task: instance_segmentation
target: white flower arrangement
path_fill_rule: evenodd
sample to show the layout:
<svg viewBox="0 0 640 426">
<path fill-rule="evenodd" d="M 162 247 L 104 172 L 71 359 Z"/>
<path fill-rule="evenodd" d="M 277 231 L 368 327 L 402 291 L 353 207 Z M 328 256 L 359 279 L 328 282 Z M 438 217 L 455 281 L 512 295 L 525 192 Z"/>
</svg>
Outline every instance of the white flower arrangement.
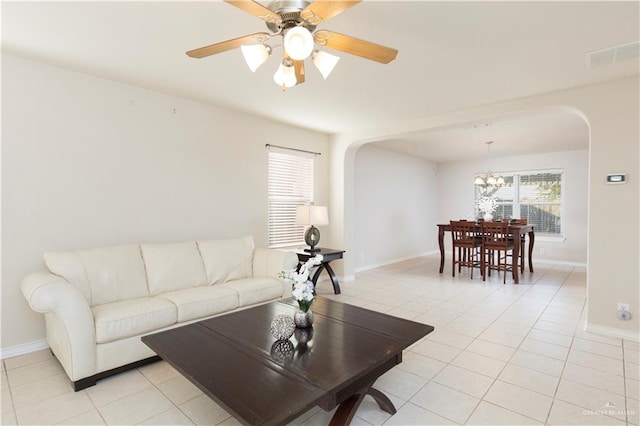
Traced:
<svg viewBox="0 0 640 426">
<path fill-rule="evenodd" d="M 318 254 L 300 266 L 298 270 L 283 271 L 278 275 L 282 279 L 293 286 L 292 294 L 298 303 L 299 307 L 303 312 L 307 312 L 314 299 L 314 286 L 309 277 L 311 270 L 316 266 L 320 265 L 323 259 L 323 256 Z"/>
<path fill-rule="evenodd" d="M 485 196 L 480 198 L 474 202 L 475 208 L 479 211 L 485 213 L 493 213 L 497 208 L 498 204 L 494 197 L 490 196 Z"/>
</svg>

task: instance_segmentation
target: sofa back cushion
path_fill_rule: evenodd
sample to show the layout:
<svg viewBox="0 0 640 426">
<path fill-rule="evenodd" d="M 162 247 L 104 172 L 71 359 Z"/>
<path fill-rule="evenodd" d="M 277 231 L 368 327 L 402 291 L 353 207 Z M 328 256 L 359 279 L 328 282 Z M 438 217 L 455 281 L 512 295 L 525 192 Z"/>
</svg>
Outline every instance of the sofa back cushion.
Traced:
<svg viewBox="0 0 640 426">
<path fill-rule="evenodd" d="M 153 296 L 170 291 L 178 290 L 208 284 L 202 260 L 195 241 L 179 243 L 153 244 L 141 244 L 141 249 L 146 269 L 150 295 Z"/>
<path fill-rule="evenodd" d="M 247 236 L 242 238 L 234 239 L 220 240 L 198 241 L 198 245 L 204 264 L 209 285 L 228 281 L 252 277 L 253 263 L 254 242 L 252 236 Z"/>
<path fill-rule="evenodd" d="M 148 296 L 145 269 L 138 244 L 118 246 L 63 252 L 46 252 L 44 256 L 45 262 L 52 273 L 62 276 L 78 288 L 83 294 L 91 306 L 134 298 Z"/>
</svg>

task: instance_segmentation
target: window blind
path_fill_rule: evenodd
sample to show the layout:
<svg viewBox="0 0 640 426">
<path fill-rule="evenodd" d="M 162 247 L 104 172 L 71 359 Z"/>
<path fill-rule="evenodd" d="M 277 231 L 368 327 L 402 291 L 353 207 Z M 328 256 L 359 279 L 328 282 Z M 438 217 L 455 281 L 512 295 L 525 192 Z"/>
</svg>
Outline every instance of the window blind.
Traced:
<svg viewBox="0 0 640 426">
<path fill-rule="evenodd" d="M 296 207 L 313 202 L 313 195 L 314 157 L 285 153 L 269 150 L 268 158 L 268 245 L 273 248 L 300 245 L 304 245 L 304 226 L 296 226 Z"/>
</svg>

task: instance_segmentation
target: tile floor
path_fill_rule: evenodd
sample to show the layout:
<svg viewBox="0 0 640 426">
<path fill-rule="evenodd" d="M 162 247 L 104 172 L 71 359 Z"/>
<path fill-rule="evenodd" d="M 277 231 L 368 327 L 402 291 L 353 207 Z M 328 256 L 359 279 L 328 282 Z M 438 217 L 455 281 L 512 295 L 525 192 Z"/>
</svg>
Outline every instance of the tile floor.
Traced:
<svg viewBox="0 0 640 426">
<path fill-rule="evenodd" d="M 566 266 L 538 264 L 535 274 L 525 272 L 521 285 L 505 284 L 495 274 L 490 281 L 470 280 L 465 271 L 456 278 L 437 272 L 439 257 L 428 256 L 359 274 L 354 282 L 342 283 L 343 295 L 332 295 L 327 281 L 318 286 L 318 293 L 346 302 L 435 326 L 437 330 L 404 352 L 404 362 L 380 378 L 375 386 L 390 396 L 398 411 L 392 416 L 380 410 L 370 397 L 365 398 L 352 425 L 463 425 L 566 425 L 640 425 L 640 348 L 637 342 L 596 335 L 584 331 L 586 269 Z M 60 366 L 47 350 L 3 360 L 1 375 L 1 424 L 132 425 L 230 425 L 239 423 L 163 361 L 99 381 L 97 386 L 74 393 Z M 331 415 L 316 407 L 293 422 L 302 425 L 327 425 Z"/>
</svg>

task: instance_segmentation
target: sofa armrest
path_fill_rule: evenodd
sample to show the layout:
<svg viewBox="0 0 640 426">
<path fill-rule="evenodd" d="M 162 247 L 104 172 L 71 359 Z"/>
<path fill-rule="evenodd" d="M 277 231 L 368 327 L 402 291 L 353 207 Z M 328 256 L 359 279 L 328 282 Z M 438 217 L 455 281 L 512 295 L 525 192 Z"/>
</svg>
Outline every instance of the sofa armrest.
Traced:
<svg viewBox="0 0 640 426">
<path fill-rule="evenodd" d="M 253 265 L 253 276 L 255 277 L 260 276 L 277 278 L 280 272 L 292 270 L 297 267 L 298 263 L 297 255 L 293 251 L 289 251 L 274 249 L 256 248 L 254 252 Z"/>
<path fill-rule="evenodd" d="M 75 381 L 96 374 L 96 363 L 95 330 L 92 312 L 87 301 L 79 290 L 65 279 L 44 270 L 27 275 L 20 284 L 24 296 L 34 311 L 44 313 L 47 327 L 47 342 L 71 379 Z"/>
</svg>

